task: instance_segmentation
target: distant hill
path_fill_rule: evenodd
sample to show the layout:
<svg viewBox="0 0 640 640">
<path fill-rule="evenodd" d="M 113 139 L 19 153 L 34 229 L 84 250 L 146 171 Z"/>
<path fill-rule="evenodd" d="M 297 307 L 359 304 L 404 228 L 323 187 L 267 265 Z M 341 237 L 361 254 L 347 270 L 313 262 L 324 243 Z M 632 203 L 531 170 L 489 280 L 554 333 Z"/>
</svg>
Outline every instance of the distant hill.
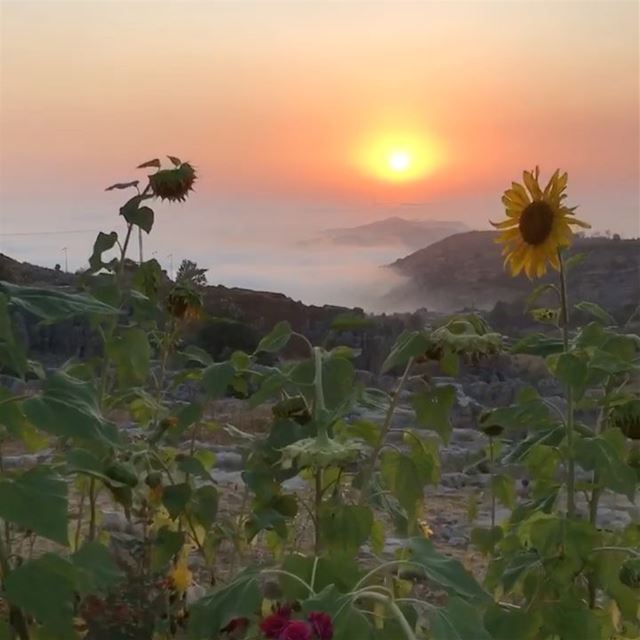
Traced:
<svg viewBox="0 0 640 640">
<path fill-rule="evenodd" d="M 496 231 L 473 231 L 453 235 L 394 262 L 388 267 L 409 278 L 406 283 L 392 291 L 387 297 L 388 304 L 404 309 L 424 307 L 445 311 L 457 310 L 471 306 L 482 309 L 491 309 L 499 300 L 508 303 L 524 299 L 535 286 L 524 276 L 513 278 L 504 271 L 500 245 L 495 244 Z M 569 284 L 572 300 L 587 300 L 598 303 L 621 316 L 630 311 L 640 302 L 640 239 L 626 240 L 602 238 L 577 238 L 570 254 L 585 253 L 585 259 L 569 271 Z M 557 274 L 553 271 L 542 282 L 557 280 Z"/>
<path fill-rule="evenodd" d="M 468 230 L 465 224 L 459 221 L 409 220 L 399 217 L 391 217 L 376 222 L 354 227 L 329 229 L 323 232 L 323 237 L 339 244 L 367 247 L 397 245 L 412 249 L 422 248 L 453 234 Z"/>
</svg>

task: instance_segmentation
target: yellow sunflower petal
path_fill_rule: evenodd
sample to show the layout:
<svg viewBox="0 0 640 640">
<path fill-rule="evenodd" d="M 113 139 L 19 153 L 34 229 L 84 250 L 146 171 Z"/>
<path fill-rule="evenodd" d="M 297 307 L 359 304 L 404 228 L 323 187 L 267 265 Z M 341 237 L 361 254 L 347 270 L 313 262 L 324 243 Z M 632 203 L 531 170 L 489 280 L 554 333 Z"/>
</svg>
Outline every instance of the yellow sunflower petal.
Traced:
<svg viewBox="0 0 640 640">
<path fill-rule="evenodd" d="M 500 222 L 495 223 L 497 222 L 490 221 L 491 225 L 498 229 L 503 229 L 515 226 L 519 223 L 515 220 L 511 219 L 507 219 Z"/>
<path fill-rule="evenodd" d="M 570 216 L 565 216 L 565 219 L 569 225 L 576 225 L 586 229 L 590 229 L 591 225 L 574 217 Z"/>
<path fill-rule="evenodd" d="M 516 182 L 512 182 L 511 188 L 505 192 L 506 196 L 515 201 L 518 197 L 518 201 L 523 203 L 525 206 L 531 202 L 529 195 L 526 190 L 522 184 Z"/>
<path fill-rule="evenodd" d="M 533 200 L 542 200 L 543 194 L 538 183 L 537 177 L 538 176 L 534 177 L 533 173 L 528 171 L 523 171 L 523 180 L 528 190 L 531 195 Z"/>
</svg>

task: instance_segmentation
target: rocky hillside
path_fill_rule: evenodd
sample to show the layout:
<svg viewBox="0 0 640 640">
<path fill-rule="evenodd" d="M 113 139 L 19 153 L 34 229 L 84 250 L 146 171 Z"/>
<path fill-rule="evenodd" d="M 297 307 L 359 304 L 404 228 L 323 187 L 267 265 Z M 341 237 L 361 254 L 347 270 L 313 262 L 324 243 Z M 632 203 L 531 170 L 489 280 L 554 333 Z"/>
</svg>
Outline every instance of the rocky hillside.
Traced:
<svg viewBox="0 0 640 640">
<path fill-rule="evenodd" d="M 491 310 L 497 302 L 516 303 L 523 300 L 532 291 L 532 285 L 526 277 L 513 278 L 504 271 L 500 247 L 495 244 L 496 233 L 492 231 L 473 231 L 453 235 L 394 262 L 390 267 L 408 278 L 407 283 L 389 294 L 388 302 L 400 308 L 424 308 L 452 311 L 467 307 Z M 569 270 L 569 284 L 573 299 L 597 302 L 621 318 L 630 313 L 640 301 L 640 239 L 624 240 L 604 238 L 577 238 L 571 250 L 571 255 L 583 253 L 584 259 Z M 542 281 L 554 281 L 558 276 L 553 272 Z"/>
<path fill-rule="evenodd" d="M 265 334 L 279 321 L 288 321 L 294 330 L 306 336 L 314 343 L 321 343 L 327 335 L 335 318 L 343 314 L 366 315 L 362 309 L 352 309 L 330 305 L 307 305 L 279 293 L 218 286 L 203 287 L 203 302 L 208 317 L 230 319 L 238 325 L 234 333 L 250 327 L 252 336 L 260 337 Z M 83 357 L 95 354 L 100 344 L 82 318 L 73 319 L 54 325 L 43 325 L 22 313 L 16 320 L 19 333 L 31 351 L 50 355 L 54 358 L 77 356 Z M 397 336 L 406 328 L 419 326 L 423 321 L 413 314 L 369 316 L 370 324 L 366 329 L 339 332 L 339 342 L 363 351 L 357 364 L 364 369 L 377 370 Z M 0 280 L 23 285 L 47 287 L 60 287 L 72 291 L 79 288 L 79 279 L 77 275 L 17 261 L 0 253 Z M 197 342 L 200 327 L 194 326 L 190 338 Z M 203 327 L 210 320 L 206 319 L 202 323 Z M 219 324 L 214 330 L 220 332 Z"/>
</svg>

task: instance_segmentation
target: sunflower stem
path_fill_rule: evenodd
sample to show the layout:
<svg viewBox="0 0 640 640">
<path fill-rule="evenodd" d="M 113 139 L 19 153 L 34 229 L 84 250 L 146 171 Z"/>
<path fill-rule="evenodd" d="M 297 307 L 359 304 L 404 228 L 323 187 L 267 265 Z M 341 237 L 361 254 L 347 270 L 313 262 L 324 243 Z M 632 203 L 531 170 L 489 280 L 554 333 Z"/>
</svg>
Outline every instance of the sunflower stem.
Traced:
<svg viewBox="0 0 640 640">
<path fill-rule="evenodd" d="M 567 413 L 566 417 L 567 437 L 567 517 L 572 519 L 575 515 L 575 470 L 574 447 L 574 397 L 571 385 L 567 385 Z M 569 353 L 569 308 L 567 288 L 567 281 L 565 264 L 562 250 L 558 250 L 558 256 L 560 268 L 561 302 L 561 308 L 562 330 L 564 353 Z"/>
</svg>

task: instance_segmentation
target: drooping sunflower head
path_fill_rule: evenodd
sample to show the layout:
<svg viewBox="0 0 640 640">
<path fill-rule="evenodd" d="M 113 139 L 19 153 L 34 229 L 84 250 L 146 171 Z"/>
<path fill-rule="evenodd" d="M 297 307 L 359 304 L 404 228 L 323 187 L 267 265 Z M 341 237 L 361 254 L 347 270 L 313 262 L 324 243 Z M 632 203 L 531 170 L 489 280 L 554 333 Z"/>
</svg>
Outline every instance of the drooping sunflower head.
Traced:
<svg viewBox="0 0 640 640">
<path fill-rule="evenodd" d="M 192 165 L 186 162 L 181 162 L 170 169 L 161 169 L 148 177 L 153 194 L 163 200 L 168 200 L 173 202 L 180 201 L 184 201 L 193 187 L 196 177 L 196 172 Z"/>
<path fill-rule="evenodd" d="M 564 205 L 568 175 L 557 170 L 543 190 L 539 183 L 539 170 L 537 166 L 534 171 L 523 171 L 523 184 L 514 182 L 503 194 L 502 201 L 505 207 L 507 218 L 503 221 L 491 224 L 501 231 L 496 241 L 504 245 L 505 264 L 514 277 L 523 270 L 529 278 L 540 277 L 546 273 L 547 263 L 559 270 L 558 250 L 570 245 L 573 233 L 572 226 L 591 228 L 588 224 L 579 220 L 573 215 L 576 208 Z"/>
<path fill-rule="evenodd" d="M 201 317 L 203 309 L 202 300 L 199 294 L 190 288 L 179 285 L 175 285 L 168 294 L 166 302 L 166 308 L 170 315 L 176 319 L 188 322 L 196 320 Z"/>
</svg>

